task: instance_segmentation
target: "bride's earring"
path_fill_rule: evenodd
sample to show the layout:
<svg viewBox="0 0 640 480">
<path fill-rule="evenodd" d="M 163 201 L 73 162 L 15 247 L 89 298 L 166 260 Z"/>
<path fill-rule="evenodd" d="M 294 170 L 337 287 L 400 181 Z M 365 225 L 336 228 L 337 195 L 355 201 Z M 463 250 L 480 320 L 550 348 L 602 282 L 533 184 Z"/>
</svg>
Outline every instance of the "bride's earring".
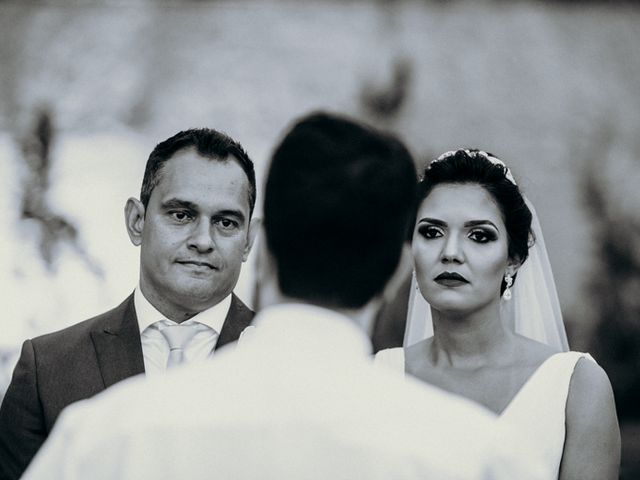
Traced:
<svg viewBox="0 0 640 480">
<path fill-rule="evenodd" d="M 506 284 L 506 287 L 502 295 L 503 299 L 509 301 L 512 297 L 512 293 L 510 287 L 512 286 L 513 282 L 513 278 L 511 274 L 507 273 L 506 273 L 504 277 L 504 280 Z"/>
</svg>

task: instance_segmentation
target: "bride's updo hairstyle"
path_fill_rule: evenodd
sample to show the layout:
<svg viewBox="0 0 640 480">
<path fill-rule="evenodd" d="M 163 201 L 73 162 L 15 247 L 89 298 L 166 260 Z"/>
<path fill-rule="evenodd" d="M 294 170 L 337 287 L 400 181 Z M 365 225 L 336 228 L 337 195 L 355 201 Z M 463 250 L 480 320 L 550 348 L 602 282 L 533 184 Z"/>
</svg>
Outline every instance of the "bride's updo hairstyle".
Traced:
<svg viewBox="0 0 640 480">
<path fill-rule="evenodd" d="M 437 185 L 446 184 L 477 184 L 484 188 L 492 197 L 501 211 L 508 235 L 508 253 L 510 259 L 518 260 L 522 265 L 528 256 L 529 247 L 533 245 L 534 237 L 531 230 L 532 214 L 525 201 L 510 171 L 501 160 L 491 154 L 473 149 L 461 149 L 445 153 L 427 165 L 419 182 L 417 209 Z"/>
</svg>

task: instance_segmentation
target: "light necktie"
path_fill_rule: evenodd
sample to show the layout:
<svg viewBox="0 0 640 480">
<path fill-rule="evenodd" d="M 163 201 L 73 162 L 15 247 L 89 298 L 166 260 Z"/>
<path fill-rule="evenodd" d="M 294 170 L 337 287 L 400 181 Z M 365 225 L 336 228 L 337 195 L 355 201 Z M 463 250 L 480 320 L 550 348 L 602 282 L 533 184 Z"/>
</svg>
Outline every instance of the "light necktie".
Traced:
<svg viewBox="0 0 640 480">
<path fill-rule="evenodd" d="M 167 369 L 183 363 L 184 359 L 184 349 L 189 343 L 193 337 L 198 331 L 198 324 L 190 324 L 188 325 L 168 325 L 160 331 L 167 341 L 170 349 L 167 365 Z"/>
</svg>

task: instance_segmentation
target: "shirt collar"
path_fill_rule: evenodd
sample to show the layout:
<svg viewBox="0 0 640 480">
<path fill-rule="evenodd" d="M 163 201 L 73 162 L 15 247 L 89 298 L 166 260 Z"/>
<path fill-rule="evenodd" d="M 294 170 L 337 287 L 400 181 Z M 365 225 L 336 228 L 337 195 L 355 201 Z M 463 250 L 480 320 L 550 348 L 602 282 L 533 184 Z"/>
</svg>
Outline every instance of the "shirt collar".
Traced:
<svg viewBox="0 0 640 480">
<path fill-rule="evenodd" d="M 325 353 L 332 352 L 361 357 L 370 357 L 372 352 L 372 345 L 369 336 L 348 317 L 333 310 L 307 304 L 297 303 L 287 303 L 267 307 L 260 311 L 254 321 L 255 329 L 251 333 L 251 341 L 272 342 L 294 348 L 300 348 L 307 353 L 317 346 Z"/>
<path fill-rule="evenodd" d="M 201 323 L 211 328 L 220 334 L 222 328 L 230 307 L 231 301 L 231 295 L 228 295 L 219 303 L 199 313 L 187 321 L 194 323 Z M 140 334 L 148 327 L 158 321 L 163 320 L 167 320 L 165 316 L 154 307 L 145 297 L 142 293 L 139 284 L 134 291 L 134 303 Z"/>
</svg>

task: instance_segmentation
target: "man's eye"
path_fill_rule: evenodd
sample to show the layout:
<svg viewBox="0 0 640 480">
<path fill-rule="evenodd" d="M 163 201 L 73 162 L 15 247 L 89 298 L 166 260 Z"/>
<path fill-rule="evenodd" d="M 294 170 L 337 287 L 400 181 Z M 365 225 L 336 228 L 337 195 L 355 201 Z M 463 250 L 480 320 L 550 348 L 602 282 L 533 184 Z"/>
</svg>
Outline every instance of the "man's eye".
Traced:
<svg viewBox="0 0 640 480">
<path fill-rule="evenodd" d="M 440 228 L 433 226 L 422 226 L 418 228 L 418 233 L 422 236 L 427 239 L 432 239 L 440 237 L 444 234 L 443 233 Z"/>
<path fill-rule="evenodd" d="M 219 226 L 224 230 L 232 230 L 237 228 L 239 224 L 235 221 L 227 218 L 221 218 L 214 221 Z"/>
<path fill-rule="evenodd" d="M 170 216 L 175 220 L 181 223 L 187 222 L 188 221 L 192 219 L 194 217 L 189 212 L 183 211 L 172 211 L 174 212 L 169 212 Z"/>
</svg>

